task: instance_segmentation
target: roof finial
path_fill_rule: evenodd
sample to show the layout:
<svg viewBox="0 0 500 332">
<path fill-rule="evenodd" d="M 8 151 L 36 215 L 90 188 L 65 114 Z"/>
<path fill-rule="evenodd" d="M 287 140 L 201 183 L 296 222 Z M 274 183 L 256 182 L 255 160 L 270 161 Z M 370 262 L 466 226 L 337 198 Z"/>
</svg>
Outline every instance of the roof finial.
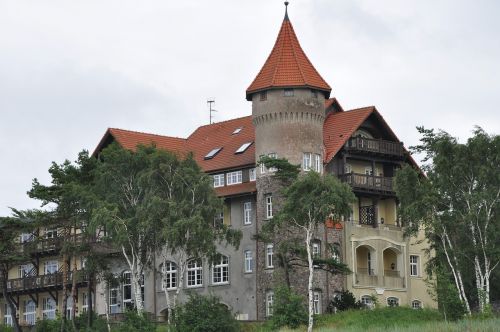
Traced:
<svg viewBox="0 0 500 332">
<path fill-rule="evenodd" d="M 285 15 L 284 20 L 288 21 L 289 20 L 287 10 L 287 6 L 288 8 L 289 2 L 287 1 L 284 2 L 285 6 Z"/>
</svg>

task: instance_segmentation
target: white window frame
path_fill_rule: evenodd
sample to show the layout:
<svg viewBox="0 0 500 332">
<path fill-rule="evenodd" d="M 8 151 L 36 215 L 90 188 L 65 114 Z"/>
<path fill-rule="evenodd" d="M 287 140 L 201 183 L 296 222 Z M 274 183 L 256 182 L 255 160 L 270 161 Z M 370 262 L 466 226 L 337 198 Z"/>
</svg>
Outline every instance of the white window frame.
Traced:
<svg viewBox="0 0 500 332">
<path fill-rule="evenodd" d="M 249 181 L 254 182 L 252 181 L 256 181 L 256 168 L 250 168 L 249 171 Z"/>
<path fill-rule="evenodd" d="M 219 148 L 215 148 L 210 151 L 205 155 L 204 160 L 206 160 L 213 159 L 222 149 L 222 147 L 217 147 Z"/>
<path fill-rule="evenodd" d="M 217 285 L 228 284 L 229 282 L 229 257 L 224 255 L 220 255 L 219 259 L 212 267 L 212 283 L 213 285 Z"/>
<path fill-rule="evenodd" d="M 266 196 L 266 218 L 268 219 L 272 219 L 273 217 L 273 207 L 272 196 L 273 195 L 269 194 L 267 195 Z"/>
<path fill-rule="evenodd" d="M 392 296 L 391 297 L 387 297 L 387 306 L 390 307 L 399 307 L 399 298 Z M 393 303 L 395 304 L 390 304 Z"/>
<path fill-rule="evenodd" d="M 20 236 L 20 243 L 25 243 L 33 241 L 34 237 L 35 236 L 31 233 L 22 233 Z"/>
<path fill-rule="evenodd" d="M 57 238 L 58 234 L 57 233 L 57 229 L 52 229 L 46 228 L 45 231 L 44 235 L 45 239 L 52 239 Z"/>
<path fill-rule="evenodd" d="M 213 188 L 222 187 L 226 184 L 224 184 L 225 175 L 223 174 L 217 174 L 213 175 Z"/>
<path fill-rule="evenodd" d="M 267 244 L 266 247 L 266 268 L 274 268 L 274 245 L 272 244 Z"/>
<path fill-rule="evenodd" d="M 124 309 L 128 309 L 126 308 L 132 309 L 134 304 L 133 301 L 133 297 L 132 280 L 132 276 L 130 271 L 124 271 L 122 275 L 122 288 L 121 286 L 122 294 L 122 304 Z M 126 298 L 126 289 L 130 291 L 130 298 Z"/>
<path fill-rule="evenodd" d="M 348 163 L 347 162 L 344 166 L 344 173 L 347 174 L 351 174 L 352 172 L 352 165 Z"/>
<path fill-rule="evenodd" d="M 245 273 L 249 273 L 253 272 L 253 255 L 251 250 L 245 250 L 244 254 L 244 258 L 245 264 L 244 263 L 245 269 Z"/>
<path fill-rule="evenodd" d="M 27 325 L 32 326 L 36 324 L 36 305 L 34 301 L 30 299 L 26 301 L 24 301 L 23 316 L 24 321 Z"/>
<path fill-rule="evenodd" d="M 418 300 L 419 299 L 416 299 L 412 300 L 411 304 L 411 308 L 414 309 L 422 309 L 423 307 L 422 301 Z"/>
<path fill-rule="evenodd" d="M 56 319 L 55 310 L 56 312 L 56 305 L 55 300 L 51 297 L 44 297 L 42 303 L 42 315 L 43 319 L 47 319 L 52 320 Z"/>
<path fill-rule="evenodd" d="M 232 133 L 232 135 L 239 134 L 243 128 L 244 127 L 239 127 L 235 129 Z"/>
<path fill-rule="evenodd" d="M 252 202 L 250 201 L 243 203 L 243 213 L 244 225 L 251 225 L 252 223 Z"/>
<path fill-rule="evenodd" d="M 108 300 L 109 304 L 109 313 L 112 314 L 120 313 L 119 294 L 119 288 L 117 287 L 111 287 L 113 288 L 109 288 Z"/>
<path fill-rule="evenodd" d="M 320 173 L 322 172 L 322 168 L 321 155 L 319 154 L 315 154 L 314 157 L 314 168 L 316 172 Z"/>
<path fill-rule="evenodd" d="M 242 171 L 240 170 L 238 171 L 230 172 L 226 174 L 226 182 L 228 186 L 231 185 L 238 184 L 242 183 Z"/>
<path fill-rule="evenodd" d="M 19 265 L 18 270 L 18 278 L 23 278 L 30 275 L 31 270 L 35 267 L 34 266 L 32 263 L 26 263 L 28 264 L 23 264 Z"/>
<path fill-rule="evenodd" d="M 321 256 L 321 242 L 318 240 L 314 240 L 312 243 L 312 251 L 313 257 L 317 257 Z"/>
<path fill-rule="evenodd" d="M 367 175 L 372 176 L 373 174 L 373 170 L 371 166 L 366 166 L 364 170 L 366 176 Z"/>
<path fill-rule="evenodd" d="M 312 169 L 312 153 L 308 152 L 304 152 L 303 155 L 302 167 L 304 171 L 308 171 Z"/>
<path fill-rule="evenodd" d="M 13 326 L 12 313 L 10 306 L 7 304 L 9 303 L 5 303 L 4 306 L 4 321 L 3 319 L 4 325 L 9 326 Z"/>
<path fill-rule="evenodd" d="M 420 275 L 420 256 L 418 255 L 410 255 L 410 276 L 415 277 L 419 277 Z M 414 263 L 412 260 L 414 257 L 416 260 Z"/>
<path fill-rule="evenodd" d="M 161 287 L 162 290 L 166 290 L 164 289 L 171 290 L 177 289 L 177 275 L 178 271 L 176 262 L 171 261 L 167 261 L 162 266 L 162 272 L 165 276 L 166 281 L 162 280 Z"/>
<path fill-rule="evenodd" d="M 317 315 L 320 314 L 321 314 L 321 292 L 315 291 L 313 293 L 313 313 Z"/>
<path fill-rule="evenodd" d="M 188 261 L 186 271 L 187 276 L 186 279 L 186 284 L 188 288 L 192 288 L 199 287 L 203 286 L 203 264 L 201 260 L 193 259 L 192 259 Z"/>
<path fill-rule="evenodd" d="M 277 153 L 273 152 L 274 153 L 270 153 L 269 152 L 268 157 L 273 159 L 277 159 L 278 157 Z M 274 167 L 271 167 L 267 170 L 270 172 L 275 172 L 278 170 Z"/>
<path fill-rule="evenodd" d="M 365 295 L 361 296 L 361 303 L 365 305 L 368 308 L 372 309 L 374 306 L 373 300 L 371 296 L 369 295 Z"/>
<path fill-rule="evenodd" d="M 85 313 L 88 311 L 88 294 L 85 290 L 82 294 L 82 312 Z"/>
<path fill-rule="evenodd" d="M 260 172 L 261 174 L 265 174 L 266 172 L 266 168 L 265 164 L 261 162 L 260 165 Z M 264 156 L 265 155 L 261 155 L 259 158 L 260 162 Z"/>
<path fill-rule="evenodd" d="M 52 260 L 48 261 L 47 260 L 44 264 L 44 273 L 45 275 L 49 274 L 53 274 L 57 273 L 59 268 L 59 264 L 58 261 Z"/>
<path fill-rule="evenodd" d="M 271 317 L 273 314 L 274 296 L 274 292 L 272 291 L 270 291 L 266 293 L 266 315 L 267 317 Z"/>
<path fill-rule="evenodd" d="M 253 143 L 254 142 L 247 142 L 243 144 L 235 151 L 235 154 L 240 154 L 245 152 Z"/>
</svg>

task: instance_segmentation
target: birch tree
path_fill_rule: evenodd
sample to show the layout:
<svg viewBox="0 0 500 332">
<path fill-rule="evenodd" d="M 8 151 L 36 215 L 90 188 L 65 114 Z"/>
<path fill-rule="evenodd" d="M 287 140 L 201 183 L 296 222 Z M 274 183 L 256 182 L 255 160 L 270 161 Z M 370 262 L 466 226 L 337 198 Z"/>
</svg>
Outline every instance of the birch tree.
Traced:
<svg viewBox="0 0 500 332">
<path fill-rule="evenodd" d="M 406 223 L 407 233 L 412 234 L 423 228 L 435 249 L 443 253 L 445 263 L 451 272 L 455 286 L 468 314 L 471 314 L 471 298 L 476 297 L 479 309 L 482 313 L 490 304 L 490 282 L 492 274 L 500 263 L 500 247 L 497 242 L 500 231 L 499 219 L 500 205 L 500 136 L 487 134 L 480 128 L 474 129 L 472 137 L 463 145 L 444 131 L 437 132 L 419 127 L 419 131 L 422 136 L 420 145 L 412 148 L 413 152 L 424 154 L 424 164 L 423 169 L 426 173 L 426 177 L 420 176 L 416 170 L 406 166 L 396 174 L 396 189 L 400 202 L 400 215 Z M 469 280 L 475 285 L 475 294 L 468 291 L 466 286 Z M 467 271 L 473 271 L 472 277 Z"/>
</svg>

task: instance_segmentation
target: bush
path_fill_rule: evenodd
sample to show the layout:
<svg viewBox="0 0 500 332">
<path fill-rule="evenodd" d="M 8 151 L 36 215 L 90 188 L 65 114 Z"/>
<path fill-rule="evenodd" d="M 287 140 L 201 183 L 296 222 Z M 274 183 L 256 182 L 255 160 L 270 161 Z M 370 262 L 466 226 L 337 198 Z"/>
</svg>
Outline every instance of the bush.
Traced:
<svg viewBox="0 0 500 332">
<path fill-rule="evenodd" d="M 282 286 L 275 289 L 275 296 L 273 308 L 273 315 L 271 319 L 271 324 L 273 328 L 278 329 L 283 326 L 287 326 L 291 328 L 296 328 L 303 324 L 307 324 L 308 320 L 308 313 L 304 302 L 304 298 L 286 286 Z"/>
<path fill-rule="evenodd" d="M 221 304 L 219 298 L 212 295 L 207 296 L 203 296 L 196 293 L 190 293 L 188 301 L 184 304 L 178 306 L 173 317 L 173 323 L 175 327 L 175 331 L 182 332 L 216 332 L 220 331 L 231 332 L 240 330 L 239 322 L 234 317 L 225 305 Z"/>
<path fill-rule="evenodd" d="M 344 311 L 352 309 L 360 309 L 364 307 L 364 306 L 360 301 L 356 301 L 356 300 L 354 296 L 350 291 L 346 290 L 345 290 L 341 292 L 339 296 L 333 299 L 328 306 L 328 311 L 330 312 L 334 312 L 335 310 L 340 311 Z"/>
<path fill-rule="evenodd" d="M 4 325 L 0 325 L 0 332 L 14 332 L 14 331 L 13 327 L 8 326 Z"/>
<path fill-rule="evenodd" d="M 136 311 L 130 310 L 125 312 L 125 320 L 111 330 L 114 332 L 146 332 L 155 331 L 155 324 L 149 320 L 149 318 L 144 314 L 140 315 Z"/>
<path fill-rule="evenodd" d="M 95 313 L 94 312 L 92 326 L 93 327 L 89 328 L 87 326 L 88 317 L 87 313 L 83 313 L 81 314 L 75 318 L 75 324 L 77 328 L 78 331 L 83 332 L 107 332 L 107 326 L 106 321 L 105 319 L 100 317 Z"/>
</svg>

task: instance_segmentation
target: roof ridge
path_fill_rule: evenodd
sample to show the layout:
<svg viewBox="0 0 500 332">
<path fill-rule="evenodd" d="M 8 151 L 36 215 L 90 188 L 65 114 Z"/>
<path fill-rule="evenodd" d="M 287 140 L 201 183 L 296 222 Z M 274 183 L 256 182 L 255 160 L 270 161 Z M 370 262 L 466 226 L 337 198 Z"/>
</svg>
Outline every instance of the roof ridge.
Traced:
<svg viewBox="0 0 500 332">
<path fill-rule="evenodd" d="M 119 128 L 112 127 L 108 127 L 108 130 L 117 130 L 127 132 L 142 134 L 155 136 L 167 138 L 173 138 L 181 140 L 186 140 L 186 138 L 179 137 L 175 136 L 170 136 L 158 134 L 151 133 L 139 131 L 123 129 Z"/>
</svg>

